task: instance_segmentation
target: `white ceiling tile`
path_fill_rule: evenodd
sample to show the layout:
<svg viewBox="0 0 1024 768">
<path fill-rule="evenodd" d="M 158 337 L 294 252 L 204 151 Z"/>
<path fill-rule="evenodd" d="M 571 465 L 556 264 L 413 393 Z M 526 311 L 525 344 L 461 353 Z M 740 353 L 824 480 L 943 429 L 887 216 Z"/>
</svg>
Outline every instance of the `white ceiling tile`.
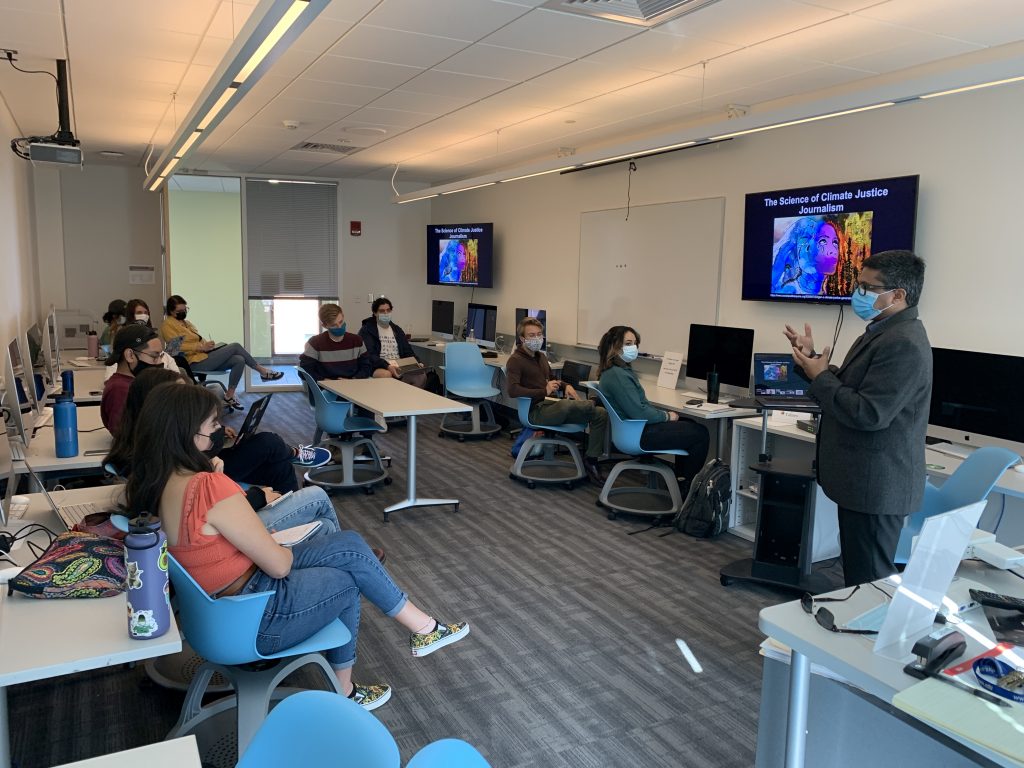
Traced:
<svg viewBox="0 0 1024 768">
<path fill-rule="evenodd" d="M 659 27 L 659 31 L 690 36 L 746 46 L 836 17 L 840 12 L 789 0 L 730 0 L 705 7 L 699 11 L 665 23 Z"/>
<path fill-rule="evenodd" d="M 353 27 L 352 22 L 328 19 L 320 15 L 303 31 L 295 42 L 290 46 L 289 50 L 300 50 L 312 52 L 318 55 L 328 50 L 342 39 Z"/>
<path fill-rule="evenodd" d="M 113 0 L 109 2 L 96 2 L 96 0 L 77 0 L 73 3 L 66 3 L 68 15 L 82 13 L 82 14 L 104 18 L 108 21 L 115 19 L 128 22 L 134 26 L 143 21 L 148 28 L 183 33 L 202 34 L 218 13 L 225 10 L 230 12 L 229 4 L 222 3 L 221 0 L 182 0 L 178 2 L 163 0 L 143 4 Z M 251 9 L 240 7 L 236 15 L 244 13 L 246 17 Z"/>
<path fill-rule="evenodd" d="M 662 33 L 655 30 L 648 30 L 642 34 L 616 44 L 589 56 L 586 60 L 612 65 L 627 66 L 662 73 L 674 72 L 737 49 L 736 45 L 709 40 Z"/>
<path fill-rule="evenodd" d="M 20 58 L 36 58 L 51 59 L 64 58 L 64 47 L 59 16 L 51 13 L 37 13 L 19 10 L 4 10 L 3 17 L 2 46 L 18 50 Z"/>
<path fill-rule="evenodd" d="M 360 85 L 390 89 L 398 86 L 413 78 L 423 70 L 419 68 L 337 56 L 328 55 L 321 58 L 304 72 L 304 77 L 331 82 L 359 84 Z"/>
<path fill-rule="evenodd" d="M 298 121 L 303 131 L 309 133 L 323 128 L 351 114 L 358 107 L 282 97 L 278 97 L 260 110 L 255 119 L 262 124 L 274 123 L 280 125 L 285 121 Z"/>
<path fill-rule="evenodd" d="M 574 111 L 616 120 L 635 115 L 640 115 L 658 109 L 699 101 L 702 85 L 697 79 L 673 75 L 665 75 L 640 84 L 591 99 L 573 106 Z"/>
<path fill-rule="evenodd" d="M 513 21 L 482 40 L 489 44 L 571 58 L 579 58 L 637 34 L 640 30 L 631 26 L 583 16 L 541 9 L 537 9 Z"/>
<path fill-rule="evenodd" d="M 457 94 L 463 98 L 479 99 L 505 89 L 514 84 L 512 81 L 431 70 L 422 73 L 402 86 L 402 90 L 420 93 L 437 94 L 443 96 L 450 94 Z"/>
<path fill-rule="evenodd" d="M 878 72 L 891 72 L 927 63 L 977 50 L 976 44 L 936 36 L 928 38 L 922 37 L 915 38 L 897 47 L 867 55 L 859 55 L 843 59 L 839 63 L 845 66 Z"/>
<path fill-rule="evenodd" d="M 360 25 L 352 30 L 330 50 L 330 55 L 423 68 L 429 68 L 441 62 L 469 45 L 469 41 L 420 34 L 364 25 Z"/>
<path fill-rule="evenodd" d="M 518 50 L 483 44 L 476 44 L 456 54 L 438 66 L 438 70 L 513 80 L 526 80 L 573 61 L 568 58 Z"/>
<path fill-rule="evenodd" d="M 839 11 L 846 13 L 851 13 L 871 7 L 883 4 L 890 0 L 796 0 L 803 4 Z"/>
<path fill-rule="evenodd" d="M 527 8 L 486 0 L 390 0 L 385 0 L 367 16 L 366 22 L 375 26 L 467 40 L 478 40 L 527 12 Z"/>
<path fill-rule="evenodd" d="M 362 106 L 371 102 L 385 94 L 389 93 L 387 89 L 342 83 L 334 83 L 303 77 L 290 84 L 285 91 L 285 95 L 292 98 L 358 106 Z"/>
<path fill-rule="evenodd" d="M 889 2 L 860 12 L 863 16 L 922 31 L 988 46 L 998 45 L 1019 40 L 1024 36 L 1024 7 L 1019 0 L 972 0 L 968 3 L 954 0 L 891 0 Z"/>
<path fill-rule="evenodd" d="M 426 93 L 418 93 L 397 89 L 385 93 L 373 102 L 376 107 L 426 113 L 434 115 L 443 114 L 473 102 L 475 98 L 468 96 L 445 95 Z"/>
<path fill-rule="evenodd" d="M 611 65 L 589 60 L 580 60 L 540 76 L 513 89 L 540 106 L 560 107 L 583 101 L 587 99 L 657 77 L 655 73 L 648 70 Z"/>
<path fill-rule="evenodd" d="M 346 117 L 346 121 L 391 127 L 411 128 L 428 122 L 436 117 L 436 115 L 414 112 L 373 107 L 365 107 L 352 113 Z"/>
<path fill-rule="evenodd" d="M 321 12 L 319 17 L 350 22 L 358 22 L 379 4 L 381 0 L 344 0 L 340 2 L 329 2 Z"/>
</svg>

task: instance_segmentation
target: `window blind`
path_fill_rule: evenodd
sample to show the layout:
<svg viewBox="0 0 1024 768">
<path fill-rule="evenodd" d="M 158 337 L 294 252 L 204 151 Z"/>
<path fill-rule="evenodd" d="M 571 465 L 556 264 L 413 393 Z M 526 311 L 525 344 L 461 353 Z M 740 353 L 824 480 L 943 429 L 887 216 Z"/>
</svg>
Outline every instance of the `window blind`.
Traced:
<svg viewBox="0 0 1024 768">
<path fill-rule="evenodd" d="M 247 289 L 249 299 L 266 299 L 284 296 L 319 298 L 338 298 L 338 284 L 337 186 L 333 184 L 270 183 L 266 180 L 246 179 Z"/>
</svg>

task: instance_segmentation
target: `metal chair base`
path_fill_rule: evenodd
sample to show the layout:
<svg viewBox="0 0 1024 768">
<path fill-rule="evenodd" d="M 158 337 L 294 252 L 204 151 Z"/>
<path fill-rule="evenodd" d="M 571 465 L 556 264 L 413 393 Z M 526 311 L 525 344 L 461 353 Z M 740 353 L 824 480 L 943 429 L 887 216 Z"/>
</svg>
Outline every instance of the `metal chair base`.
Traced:
<svg viewBox="0 0 1024 768">
<path fill-rule="evenodd" d="M 346 441 L 329 440 L 325 443 L 335 446 L 341 454 L 341 464 L 327 465 L 309 470 L 304 476 L 305 480 L 313 484 L 329 489 L 347 489 L 362 488 L 368 490 L 380 483 L 390 484 L 390 479 L 374 442 L 368 438 L 361 438 L 356 440 Z M 365 448 L 366 453 L 357 458 L 356 453 L 359 448 Z"/>
<path fill-rule="evenodd" d="M 608 476 L 599 496 L 598 505 L 608 510 L 608 519 L 614 519 L 618 513 L 635 515 L 658 516 L 675 515 L 681 510 L 683 502 L 676 478 L 674 467 L 656 459 L 640 459 L 620 462 L 614 466 Z M 616 488 L 615 484 L 622 473 L 631 470 L 646 473 L 648 481 L 646 486 L 629 486 Z M 658 506 L 654 508 L 638 504 L 629 504 L 628 500 L 637 498 L 657 500 Z M 665 488 L 658 488 L 657 479 L 662 478 Z"/>
<path fill-rule="evenodd" d="M 487 400 L 481 400 L 470 403 L 473 409 L 468 420 L 463 419 L 464 414 L 453 413 L 445 414 L 441 421 L 439 436 L 451 435 L 457 437 L 460 441 L 468 437 L 483 437 L 488 439 L 501 430 L 501 426 L 496 422 L 491 402 Z"/>
<path fill-rule="evenodd" d="M 531 437 L 522 445 L 515 461 L 510 470 L 509 478 L 525 482 L 532 490 L 536 483 L 564 484 L 571 489 L 574 483 L 586 477 L 582 459 L 577 444 L 573 441 L 563 437 L 545 435 Z M 569 460 L 557 459 L 555 454 L 558 447 L 566 449 L 570 455 Z M 538 458 L 530 458 L 531 450 L 537 447 L 543 448 L 543 456 Z"/>
</svg>

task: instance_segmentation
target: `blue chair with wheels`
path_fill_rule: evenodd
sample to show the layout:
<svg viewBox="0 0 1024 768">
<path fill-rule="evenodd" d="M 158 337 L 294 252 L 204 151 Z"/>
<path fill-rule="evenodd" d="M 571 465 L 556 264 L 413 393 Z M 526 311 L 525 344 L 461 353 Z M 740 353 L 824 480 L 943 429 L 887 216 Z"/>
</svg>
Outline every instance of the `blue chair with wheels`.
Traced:
<svg viewBox="0 0 1024 768">
<path fill-rule="evenodd" d="M 641 435 L 646 424 L 646 420 L 622 419 L 600 390 L 597 382 L 591 381 L 584 384 L 596 394 L 607 411 L 613 445 L 620 453 L 639 458 L 619 462 L 612 468 L 600 493 L 597 505 L 608 510 L 608 519 L 614 519 L 618 513 L 652 516 L 675 516 L 682 508 L 683 502 L 673 466 L 656 458 L 657 454 L 684 456 L 689 453 L 682 449 L 648 451 L 640 447 Z M 647 486 L 615 486 L 622 473 L 632 470 L 647 474 Z M 654 507 L 628 502 L 631 500 L 653 500 Z M 664 488 L 659 487 L 658 478 L 663 480 Z"/>
<path fill-rule="evenodd" d="M 1004 448 L 988 446 L 979 448 L 969 455 L 940 487 L 926 481 L 924 498 L 920 509 L 909 516 L 900 536 L 894 561 L 901 564 L 907 563 L 911 553 L 913 538 L 920 534 L 925 518 L 986 499 L 1003 473 L 1020 459 L 1016 453 Z"/>
<path fill-rule="evenodd" d="M 555 426 L 539 426 L 530 422 L 528 415 L 533 401 L 528 397 L 518 397 L 518 415 L 523 428 L 545 432 L 544 437 L 537 434 L 527 439 L 520 449 L 509 475 L 511 479 L 524 481 L 531 490 L 538 483 L 561 483 L 571 490 L 575 482 L 585 477 L 585 472 L 578 447 L 573 440 L 558 435 L 577 434 L 585 431 L 586 425 L 568 423 Z M 558 448 L 565 448 L 571 456 L 571 461 L 564 461 L 555 457 L 555 453 Z M 539 458 L 530 458 L 531 451 L 539 446 L 543 452 Z"/>
<path fill-rule="evenodd" d="M 391 479 L 375 444 L 367 435 L 385 430 L 383 426 L 368 418 L 353 416 L 351 403 L 321 388 L 311 375 L 300 368 L 298 372 L 305 385 L 310 404 L 315 410 L 316 429 L 313 440 L 314 445 L 333 445 L 341 455 L 341 463 L 311 469 L 305 475 L 306 481 L 330 489 L 342 489 L 363 488 L 367 494 L 372 494 L 375 485 L 382 483 L 390 485 Z M 361 437 L 351 439 L 357 432 Z M 327 440 L 321 440 L 325 434 L 329 436 Z M 365 457 L 369 461 L 359 461 Z M 346 436 L 350 439 L 339 439 Z"/>
<path fill-rule="evenodd" d="M 324 691 L 305 691 L 290 696 L 278 704 L 268 716 L 237 764 L 235 768 L 280 768 L 284 766 L 301 766 L 305 768 L 337 768 L 341 766 L 358 766 L 362 768 L 400 768 L 400 756 L 398 747 L 388 730 L 375 716 L 347 698 Z"/>
<path fill-rule="evenodd" d="M 299 668 L 312 664 L 320 670 L 328 687 L 338 699 L 342 698 L 336 676 L 321 652 L 347 643 L 351 638 L 350 632 L 341 621 L 335 620 L 301 643 L 269 655 L 260 654 L 256 647 L 257 632 L 272 591 L 212 599 L 173 557 L 168 555 L 170 578 L 174 586 L 182 630 L 193 649 L 206 660 L 196 671 L 186 694 L 179 720 L 166 738 L 175 738 L 195 732 L 202 743 L 210 744 L 222 738 L 225 724 L 221 714 L 236 710 L 238 755 L 242 755 L 268 714 L 272 698 L 282 698 L 293 691 L 277 688 L 283 680 Z M 220 673 L 230 684 L 235 694 L 202 706 L 202 700 L 215 673 Z M 271 662 L 258 665 L 253 662 Z"/>
<path fill-rule="evenodd" d="M 485 364 L 479 349 L 475 344 L 466 342 L 448 342 L 445 348 L 445 395 L 452 395 L 471 404 L 473 409 L 468 420 L 461 414 L 445 414 L 442 420 L 439 436 L 452 435 L 462 441 L 467 437 L 482 437 L 489 439 L 502 428 L 495 420 L 490 398 L 497 396 L 501 393 L 492 383 L 494 369 Z"/>
<path fill-rule="evenodd" d="M 464 741 L 456 739 L 442 739 L 428 745 L 417 752 L 406 765 L 406 768 L 490 768 L 490 764 L 474 747 Z"/>
</svg>

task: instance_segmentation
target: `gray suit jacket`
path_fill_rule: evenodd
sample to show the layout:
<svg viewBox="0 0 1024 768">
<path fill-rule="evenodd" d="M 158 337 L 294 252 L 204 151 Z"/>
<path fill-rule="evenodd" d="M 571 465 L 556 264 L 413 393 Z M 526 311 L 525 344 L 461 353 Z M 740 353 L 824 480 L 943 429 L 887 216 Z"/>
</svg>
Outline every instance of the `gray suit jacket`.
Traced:
<svg viewBox="0 0 1024 768">
<path fill-rule="evenodd" d="M 818 481 L 825 493 L 841 507 L 877 515 L 907 515 L 919 509 L 925 486 L 925 434 L 928 420 L 932 375 L 932 353 L 925 329 L 918 317 L 917 307 L 910 307 L 889 318 L 876 332 L 867 332 L 855 341 L 842 366 L 822 373 L 811 383 L 810 394 L 821 406 L 822 413 L 817 438 L 818 459 L 817 463 Z"/>
</svg>

